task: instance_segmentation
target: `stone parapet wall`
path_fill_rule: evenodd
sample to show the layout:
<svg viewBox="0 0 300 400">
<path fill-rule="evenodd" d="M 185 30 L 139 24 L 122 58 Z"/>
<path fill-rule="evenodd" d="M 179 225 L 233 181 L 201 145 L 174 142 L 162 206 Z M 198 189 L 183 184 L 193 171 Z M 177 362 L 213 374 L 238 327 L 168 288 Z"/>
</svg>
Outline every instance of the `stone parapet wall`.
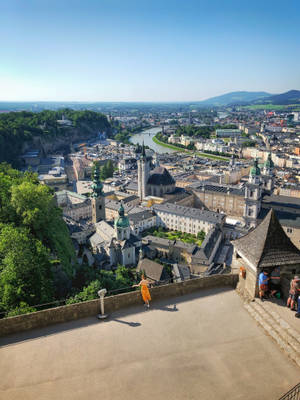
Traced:
<svg viewBox="0 0 300 400">
<path fill-rule="evenodd" d="M 0 320 L 0 336 L 4 336 L 10 334 L 48 326 L 54 324 L 70 321 L 91 316 L 96 316 L 99 312 L 100 306 L 99 299 L 53 308 L 32 313 L 13 317 L 5 318 Z M 226 275 L 217 275 L 208 277 L 192 279 L 187 281 L 159 286 L 150 289 L 151 295 L 153 301 L 169 297 L 185 295 L 203 289 L 228 286 L 234 288 L 236 287 L 238 280 L 238 274 L 228 274 Z M 141 295 L 139 291 L 132 292 L 111 296 L 105 298 L 105 313 L 111 313 L 121 309 L 130 307 L 135 305 L 142 304 Z"/>
</svg>

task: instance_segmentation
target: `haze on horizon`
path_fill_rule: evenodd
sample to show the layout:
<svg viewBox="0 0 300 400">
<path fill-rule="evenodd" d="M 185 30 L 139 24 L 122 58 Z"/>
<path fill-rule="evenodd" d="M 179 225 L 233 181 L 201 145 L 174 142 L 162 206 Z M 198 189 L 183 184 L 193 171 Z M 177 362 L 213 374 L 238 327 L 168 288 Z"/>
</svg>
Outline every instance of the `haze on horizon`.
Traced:
<svg viewBox="0 0 300 400">
<path fill-rule="evenodd" d="M 58 0 L 28 0 L 24 3 L 17 0 L 6 0 L 0 3 L 0 35 L 2 39 L 0 65 L 0 101 L 61 101 L 102 102 L 110 101 L 125 102 L 197 101 L 229 92 L 242 90 L 278 93 L 300 88 L 300 32 L 298 25 L 300 14 L 300 1 L 292 0 L 285 4 L 278 0 L 250 1 L 227 0 L 225 5 L 223 0 L 109 0 L 75 0 L 71 2 Z"/>
</svg>

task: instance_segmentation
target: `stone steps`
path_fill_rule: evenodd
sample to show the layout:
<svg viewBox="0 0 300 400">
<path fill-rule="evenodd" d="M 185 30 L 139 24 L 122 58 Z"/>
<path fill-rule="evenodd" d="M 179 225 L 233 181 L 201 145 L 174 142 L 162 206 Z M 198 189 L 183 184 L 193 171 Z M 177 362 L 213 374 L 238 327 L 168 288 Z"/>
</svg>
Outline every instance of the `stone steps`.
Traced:
<svg viewBox="0 0 300 400">
<path fill-rule="evenodd" d="M 300 367 L 300 334 L 296 331 L 273 310 L 271 306 L 267 301 L 263 302 L 258 300 L 247 303 L 245 303 L 245 307 L 250 314 L 265 331 L 272 337 L 282 350 L 284 350 L 291 359 Z"/>
</svg>

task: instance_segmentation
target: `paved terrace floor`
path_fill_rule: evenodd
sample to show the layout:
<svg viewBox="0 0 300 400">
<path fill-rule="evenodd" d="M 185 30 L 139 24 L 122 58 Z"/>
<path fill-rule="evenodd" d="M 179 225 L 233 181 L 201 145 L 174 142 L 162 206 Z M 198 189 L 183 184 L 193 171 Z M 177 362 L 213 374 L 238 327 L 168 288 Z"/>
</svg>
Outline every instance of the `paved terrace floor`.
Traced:
<svg viewBox="0 0 300 400">
<path fill-rule="evenodd" d="M 30 399 L 38 400 L 97 399 L 105 400 L 150 399 L 195 399 L 199 400 L 230 399 L 276 400 L 299 381 L 300 371 L 262 330 L 257 325 L 243 307 L 241 300 L 233 290 L 219 288 L 200 291 L 194 294 L 154 303 L 148 312 L 141 306 L 114 313 L 107 321 L 98 321 L 94 317 L 16 335 L 0 339 L 0 396 L 1 400 Z"/>
</svg>

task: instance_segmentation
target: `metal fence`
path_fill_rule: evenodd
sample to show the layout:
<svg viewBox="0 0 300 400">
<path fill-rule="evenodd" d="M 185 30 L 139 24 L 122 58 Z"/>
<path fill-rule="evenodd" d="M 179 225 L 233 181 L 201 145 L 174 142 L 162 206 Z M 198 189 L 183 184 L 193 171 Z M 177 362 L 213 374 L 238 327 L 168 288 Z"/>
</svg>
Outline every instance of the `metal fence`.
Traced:
<svg viewBox="0 0 300 400">
<path fill-rule="evenodd" d="M 300 383 L 299 383 L 279 399 L 280 400 L 300 400 Z"/>
<path fill-rule="evenodd" d="M 67 299 L 60 299 L 62 300 L 57 300 L 52 302 L 34 305 L 30 306 L 38 311 L 57 307 L 62 306 L 67 304 Z M 107 290 L 107 294 L 106 297 L 124 293 L 126 293 L 137 290 L 140 288 L 129 286 L 128 287 L 124 287 L 116 289 Z M 176 283 L 179 279 L 173 278 L 171 279 L 164 280 L 157 282 L 156 282 L 150 285 L 150 288 L 154 286 L 160 286 L 165 285 L 171 283 Z M 7 317 L 9 313 L 9 311 L 3 311 L 5 312 L 0 312 L 0 319 Z M 98 298 L 96 294 L 94 299 Z"/>
</svg>

